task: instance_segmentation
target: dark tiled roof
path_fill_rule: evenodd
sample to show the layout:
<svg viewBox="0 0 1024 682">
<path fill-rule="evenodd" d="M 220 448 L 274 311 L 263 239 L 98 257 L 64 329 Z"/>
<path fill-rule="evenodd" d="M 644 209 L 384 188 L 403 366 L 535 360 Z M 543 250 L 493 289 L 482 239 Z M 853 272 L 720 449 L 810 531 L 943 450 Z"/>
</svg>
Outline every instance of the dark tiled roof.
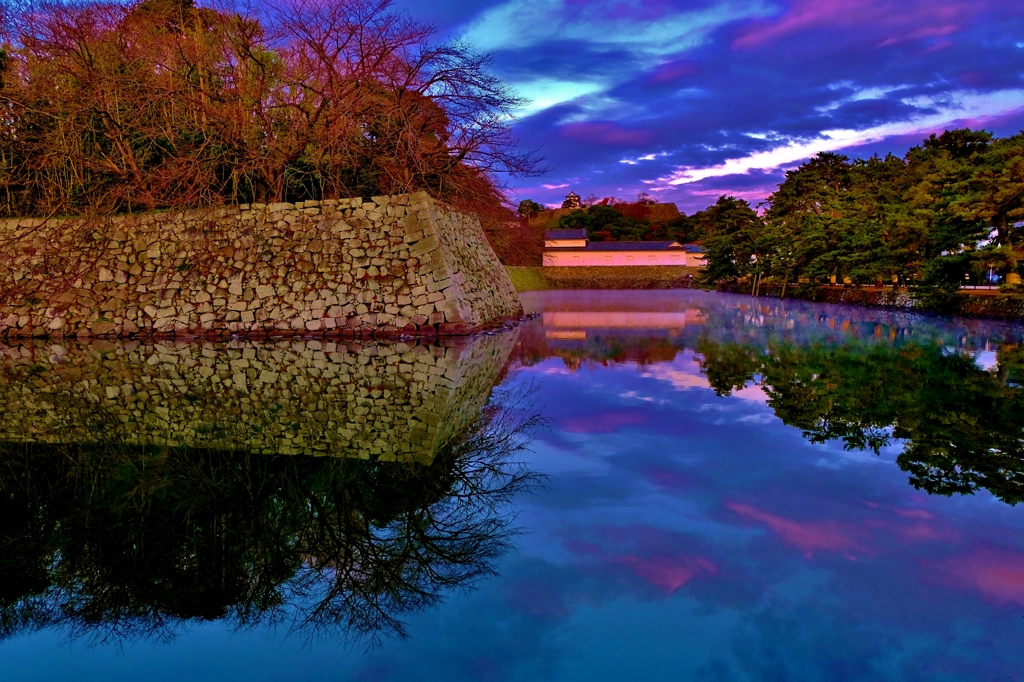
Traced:
<svg viewBox="0 0 1024 682">
<path fill-rule="evenodd" d="M 703 253 L 704 249 L 698 244 L 688 243 L 690 244 L 683 244 L 682 247 L 685 251 L 693 253 Z"/>
<path fill-rule="evenodd" d="M 587 250 L 596 251 L 655 251 L 668 250 L 675 245 L 674 250 L 681 250 L 677 242 L 671 241 L 619 241 L 615 242 L 590 242 L 587 247 Z"/>
<path fill-rule="evenodd" d="M 586 229 L 565 229 L 559 230 L 547 230 L 545 234 L 545 239 L 553 240 L 562 239 L 583 239 L 587 238 L 587 234 Z"/>
</svg>

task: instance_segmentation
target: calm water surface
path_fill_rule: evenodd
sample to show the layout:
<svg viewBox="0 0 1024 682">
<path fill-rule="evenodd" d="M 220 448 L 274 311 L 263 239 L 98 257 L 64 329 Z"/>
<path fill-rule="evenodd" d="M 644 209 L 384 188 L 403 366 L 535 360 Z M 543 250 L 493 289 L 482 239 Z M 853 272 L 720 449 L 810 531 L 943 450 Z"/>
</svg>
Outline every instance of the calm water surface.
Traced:
<svg viewBox="0 0 1024 682">
<path fill-rule="evenodd" d="M 542 292 L 523 296 L 539 316 L 518 329 L 446 347 L 333 345 L 321 341 L 211 344 L 42 343 L 0 349 L 0 680 L 296 680 L 1024 680 L 1024 469 L 1024 326 L 691 292 L 636 292 Z"/>
</svg>

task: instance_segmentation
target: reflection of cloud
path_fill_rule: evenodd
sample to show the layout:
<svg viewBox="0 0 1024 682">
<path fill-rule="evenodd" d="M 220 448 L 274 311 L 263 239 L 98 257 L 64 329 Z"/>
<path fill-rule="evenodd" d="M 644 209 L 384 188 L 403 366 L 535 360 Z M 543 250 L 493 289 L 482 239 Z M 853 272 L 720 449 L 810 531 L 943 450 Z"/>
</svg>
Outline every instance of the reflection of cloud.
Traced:
<svg viewBox="0 0 1024 682">
<path fill-rule="evenodd" d="M 527 613 L 534 616 L 562 619 L 570 615 L 570 610 L 558 588 L 546 581 L 536 580 L 518 580 L 509 585 L 506 589 L 508 602 L 513 612 Z"/>
<path fill-rule="evenodd" d="M 696 388 L 711 388 L 708 380 L 700 371 L 699 366 L 693 363 L 684 361 L 682 363 L 662 364 L 656 364 L 648 367 L 644 375 L 668 383 L 678 390 L 688 390 Z"/>
<path fill-rule="evenodd" d="M 620 579 L 625 578 L 633 580 L 637 577 L 663 594 L 670 595 L 699 575 L 713 575 L 719 573 L 715 563 L 704 557 L 680 551 L 680 546 L 690 541 L 687 537 L 675 532 L 652 526 L 634 526 L 622 527 L 614 526 L 601 528 L 577 529 L 575 534 L 581 531 L 590 538 L 573 537 L 564 541 L 564 545 L 582 564 L 619 574 Z M 621 568 L 628 569 L 628 573 L 622 575 Z"/>
<path fill-rule="evenodd" d="M 686 556 L 670 557 L 661 556 L 649 557 L 640 557 L 633 555 L 628 555 L 618 559 L 618 563 L 627 566 L 636 574 L 668 594 L 672 593 L 702 572 L 712 574 L 717 573 L 717 567 L 710 561 L 701 557 L 690 557 Z"/>
<path fill-rule="evenodd" d="M 699 365 L 692 361 L 692 353 L 687 353 L 681 360 L 670 364 L 657 364 L 647 367 L 643 376 L 652 378 L 668 383 L 678 390 L 684 391 L 692 389 L 707 389 L 711 387 L 707 378 L 701 371 Z M 752 384 L 742 389 L 732 391 L 731 396 L 740 400 L 763 404 L 767 402 L 767 396 L 761 386 Z M 745 419 L 750 420 L 761 419 L 761 417 L 753 416 Z M 715 409 L 712 405 L 707 409 Z"/>
<path fill-rule="evenodd" d="M 865 522 L 865 526 L 873 529 L 886 530 L 901 540 L 909 542 L 940 541 L 956 541 L 959 537 L 957 533 L 943 528 L 939 528 L 932 524 L 922 522 L 902 523 L 884 520 L 869 519 Z"/>
<path fill-rule="evenodd" d="M 688 480 L 681 474 L 675 471 L 656 466 L 652 466 L 641 470 L 646 479 L 654 485 L 660 488 L 671 489 L 680 489 L 688 486 Z"/>
<path fill-rule="evenodd" d="M 644 402 L 661 404 L 665 404 L 669 401 L 662 399 L 657 399 L 652 396 L 641 395 L 635 391 L 627 391 L 618 395 L 621 398 Z"/>
<path fill-rule="evenodd" d="M 952 580 L 955 584 L 979 591 L 997 603 L 1016 603 L 1024 607 L 1024 555 L 1002 550 L 983 550 L 972 555 L 955 557 L 932 565 L 941 576 Z"/>
<path fill-rule="evenodd" d="M 648 424 L 650 420 L 647 412 L 640 409 L 621 409 L 611 412 L 604 412 L 572 417 L 565 417 L 559 420 L 559 425 L 562 430 L 575 433 L 613 433 L 626 426 L 632 426 Z"/>
<path fill-rule="evenodd" d="M 726 507 L 743 517 L 763 523 L 785 543 L 801 550 L 806 558 L 811 558 L 816 551 L 838 552 L 851 559 L 855 558 L 853 553 L 870 551 L 857 536 L 863 534 L 857 528 L 830 521 L 819 522 L 797 521 L 779 516 L 757 509 L 751 505 L 739 503 L 727 503 Z"/>
<path fill-rule="evenodd" d="M 732 391 L 731 395 L 736 398 L 747 401 L 761 403 L 766 403 L 768 398 L 765 392 L 761 386 L 756 384 L 750 384 L 742 389 Z"/>
</svg>

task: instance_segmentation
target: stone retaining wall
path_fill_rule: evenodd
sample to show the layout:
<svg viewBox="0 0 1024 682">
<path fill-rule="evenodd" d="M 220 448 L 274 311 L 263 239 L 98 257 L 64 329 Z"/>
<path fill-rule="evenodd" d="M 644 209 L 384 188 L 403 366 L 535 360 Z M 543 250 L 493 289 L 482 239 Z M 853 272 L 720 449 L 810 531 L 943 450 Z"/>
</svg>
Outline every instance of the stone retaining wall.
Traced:
<svg viewBox="0 0 1024 682">
<path fill-rule="evenodd" d="M 522 309 L 514 289 L 484 235 L 478 220 L 450 211 L 422 192 L 410 195 L 287 204 L 253 205 L 197 211 L 121 216 L 98 221 L 29 219 L 0 221 L 0 337 L 80 336 L 84 337 L 276 335 L 327 335 L 349 339 L 468 334 L 521 316 Z"/>
<path fill-rule="evenodd" d="M 458 345 L 336 343 L 326 340 L 237 341 L 226 343 L 145 342 L 114 340 L 51 342 L 36 339 L 0 347 L 0 441 L 28 443 L 114 443 L 135 446 L 157 445 L 251 451 L 264 454 L 310 454 L 430 463 L 438 447 L 470 425 L 480 414 L 519 334 L 517 330 L 456 341 Z"/>
</svg>

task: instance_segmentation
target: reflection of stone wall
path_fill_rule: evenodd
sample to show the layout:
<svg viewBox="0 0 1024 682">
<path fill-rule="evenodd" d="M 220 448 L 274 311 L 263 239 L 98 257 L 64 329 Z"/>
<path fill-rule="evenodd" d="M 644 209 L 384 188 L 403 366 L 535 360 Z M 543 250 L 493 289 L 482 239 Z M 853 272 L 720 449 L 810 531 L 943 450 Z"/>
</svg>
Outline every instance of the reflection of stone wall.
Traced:
<svg viewBox="0 0 1024 682">
<path fill-rule="evenodd" d="M 165 444 L 170 446 L 246 449 L 261 453 L 312 454 L 429 462 L 440 442 L 464 429 L 479 415 L 518 335 L 516 331 L 468 339 L 462 344 L 445 347 L 408 344 L 338 344 L 327 341 L 200 343 L 105 341 L 61 344 L 38 341 L 0 348 L 0 441 L 45 443 L 122 441 L 130 445 Z"/>
<path fill-rule="evenodd" d="M 447 211 L 422 192 L 411 195 L 234 207 L 213 210 L 114 217 L 100 224 L 78 220 L 0 220 L 0 337 L 81 336 L 223 336 L 231 333 L 355 337 L 461 335 L 523 314 L 519 300 L 476 219 Z"/>
</svg>

